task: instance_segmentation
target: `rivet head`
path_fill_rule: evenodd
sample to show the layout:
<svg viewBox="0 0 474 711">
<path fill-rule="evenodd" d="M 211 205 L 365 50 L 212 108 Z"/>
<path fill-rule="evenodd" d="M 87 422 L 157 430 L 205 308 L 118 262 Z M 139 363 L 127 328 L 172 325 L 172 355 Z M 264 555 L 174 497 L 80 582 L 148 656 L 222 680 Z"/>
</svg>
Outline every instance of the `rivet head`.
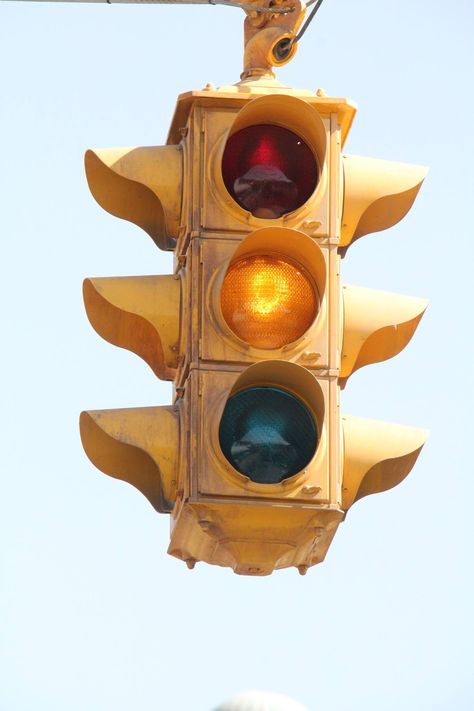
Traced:
<svg viewBox="0 0 474 711">
<path fill-rule="evenodd" d="M 302 487 L 302 490 L 303 494 L 310 496 L 314 496 L 318 494 L 321 490 L 321 487 L 313 485 L 306 485 Z"/>
<path fill-rule="evenodd" d="M 303 229 L 307 232 L 312 234 L 315 235 L 322 224 L 321 221 L 315 220 L 305 220 L 302 225 Z"/>
<path fill-rule="evenodd" d="M 306 351 L 302 354 L 301 359 L 301 361 L 305 362 L 309 362 L 316 361 L 321 357 L 321 353 L 315 352 Z"/>
</svg>

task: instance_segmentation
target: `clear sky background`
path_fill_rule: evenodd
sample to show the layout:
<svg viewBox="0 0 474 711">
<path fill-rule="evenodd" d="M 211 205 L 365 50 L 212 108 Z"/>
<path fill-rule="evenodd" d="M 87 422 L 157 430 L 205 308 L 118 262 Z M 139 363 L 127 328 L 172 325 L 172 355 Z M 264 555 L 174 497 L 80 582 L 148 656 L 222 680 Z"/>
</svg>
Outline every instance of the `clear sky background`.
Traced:
<svg viewBox="0 0 474 711">
<path fill-rule="evenodd" d="M 172 393 L 139 358 L 102 341 L 88 324 L 82 304 L 81 285 L 83 277 L 167 273 L 172 261 L 140 229 L 103 212 L 90 195 L 83 172 L 83 152 L 89 147 L 163 144 L 179 92 L 238 81 L 241 69 L 243 12 L 231 8 L 55 4 L 0 1 L 0 224 L 2 244 L 1 309 L 1 476 L 0 709 L 7 711 L 208 711 L 236 691 L 253 687 L 289 694 L 313 711 L 471 711 L 474 707 L 473 643 L 472 502 L 474 497 L 472 444 L 473 290 L 473 0 L 326 0 L 292 61 L 277 73 L 283 83 L 353 98 L 360 107 L 345 151 L 432 166 L 412 211 L 395 229 L 359 240 L 348 252 L 342 267 L 345 282 L 430 298 L 431 304 L 410 345 L 394 360 L 356 372 L 342 395 L 344 413 L 428 427 L 432 434 L 411 475 L 397 489 L 356 503 L 341 526 L 324 563 L 300 577 L 294 568 L 254 580 L 199 563 L 193 571 L 167 554 L 169 519 L 158 515 L 136 490 L 95 470 L 82 451 L 77 425 L 79 410 L 168 404 Z"/>
</svg>

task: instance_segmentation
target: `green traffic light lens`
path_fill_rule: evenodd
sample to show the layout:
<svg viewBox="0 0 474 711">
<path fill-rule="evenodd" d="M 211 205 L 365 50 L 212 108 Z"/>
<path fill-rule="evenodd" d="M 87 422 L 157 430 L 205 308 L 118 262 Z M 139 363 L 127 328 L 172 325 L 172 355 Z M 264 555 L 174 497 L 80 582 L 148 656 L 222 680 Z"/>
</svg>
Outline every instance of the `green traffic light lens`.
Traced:
<svg viewBox="0 0 474 711">
<path fill-rule="evenodd" d="M 283 389 L 267 386 L 259 386 L 245 389 L 231 396 L 225 406 L 220 425 L 219 438 L 221 448 L 225 456 L 235 469 L 257 483 L 278 483 L 301 471 L 313 457 L 318 443 L 318 435 L 314 419 L 307 406 L 298 398 Z"/>
</svg>

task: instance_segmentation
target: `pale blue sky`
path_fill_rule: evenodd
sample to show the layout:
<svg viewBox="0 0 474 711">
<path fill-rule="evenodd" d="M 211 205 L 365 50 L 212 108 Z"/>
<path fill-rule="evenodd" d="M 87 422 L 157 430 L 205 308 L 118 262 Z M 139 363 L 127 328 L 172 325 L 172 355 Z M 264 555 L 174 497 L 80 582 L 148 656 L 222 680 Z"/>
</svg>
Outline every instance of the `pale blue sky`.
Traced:
<svg viewBox="0 0 474 711">
<path fill-rule="evenodd" d="M 163 144 L 178 92 L 237 81 L 241 68 L 243 12 L 230 8 L 57 4 L 0 2 L 1 109 L 0 221 L 3 246 L 1 388 L 2 395 L 0 465 L 3 480 L 0 517 L 1 572 L 0 613 L 0 709 L 7 711 L 184 711 L 208 711 L 236 691 L 254 687 L 289 694 L 313 711 L 470 711 L 474 706 L 473 644 L 472 503 L 474 498 L 472 442 L 472 267 L 473 141 L 472 42 L 474 7 L 471 0 L 359 0 L 326 0 L 292 63 L 277 73 L 282 82 L 356 100 L 360 109 L 346 147 L 347 152 L 429 165 L 432 169 L 411 212 L 395 229 L 357 241 L 342 263 L 344 281 L 429 298 L 432 303 L 410 345 L 394 360 L 357 372 L 344 390 L 342 402 L 345 413 L 428 427 L 432 435 L 411 475 L 396 490 L 356 503 L 339 530 L 324 563 L 301 578 L 293 568 L 262 579 L 244 578 L 201 564 L 192 571 L 166 554 L 169 524 L 137 491 L 94 470 L 81 449 L 77 424 L 79 410 L 169 403 L 170 391 L 139 358 L 102 341 L 88 324 L 82 305 L 81 282 L 85 276 L 166 273 L 171 267 L 171 255 L 160 252 L 144 232 L 101 211 L 88 191 L 81 162 L 87 147 Z"/>
</svg>

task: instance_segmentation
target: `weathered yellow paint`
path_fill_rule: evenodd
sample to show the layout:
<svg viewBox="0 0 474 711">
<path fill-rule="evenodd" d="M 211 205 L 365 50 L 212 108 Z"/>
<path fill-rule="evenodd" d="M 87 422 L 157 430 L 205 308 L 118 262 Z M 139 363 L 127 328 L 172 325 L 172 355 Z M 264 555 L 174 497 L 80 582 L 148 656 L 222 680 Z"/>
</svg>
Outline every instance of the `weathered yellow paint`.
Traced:
<svg viewBox="0 0 474 711">
<path fill-rule="evenodd" d="M 270 94 L 256 98 L 242 107 L 236 115 L 231 127 L 226 136 L 226 140 L 235 133 L 249 126 L 269 123 L 287 128 L 303 138 L 312 150 L 317 160 L 320 172 L 324 171 L 327 154 L 327 129 L 321 117 L 316 108 L 300 97 L 281 93 L 282 94 Z"/>
<path fill-rule="evenodd" d="M 313 507 L 338 502 L 331 501 L 330 484 L 331 473 L 339 469 L 339 430 L 334 434 L 329 431 L 329 413 L 337 411 L 336 382 L 334 378 L 317 378 L 305 368 L 285 361 L 261 361 L 238 373 L 217 371 L 203 372 L 199 379 L 200 400 L 191 404 L 192 416 L 199 439 L 191 445 L 196 447 L 193 453 L 196 489 L 203 496 L 215 498 L 238 498 L 248 500 L 250 505 L 255 500 L 271 500 L 282 505 L 297 500 Z M 318 432 L 319 444 L 314 456 L 304 469 L 279 484 L 263 484 L 253 481 L 233 468 L 220 449 L 218 433 L 223 410 L 228 399 L 232 394 L 242 389 L 259 385 L 280 386 L 297 396 L 305 403 L 313 415 Z M 194 372 L 191 376 L 191 386 L 195 378 Z"/>
<path fill-rule="evenodd" d="M 244 70 L 241 76 L 243 80 L 253 77 L 274 77 L 272 66 L 282 66 L 287 63 L 293 58 L 298 45 L 294 42 L 284 56 L 279 57 L 275 50 L 278 44 L 285 40 L 293 40 L 304 18 L 306 7 L 302 0 L 292 0 L 290 13 L 282 14 L 260 13 L 256 10 L 248 10 L 244 25 Z M 282 3 L 278 7 L 283 8 Z"/>
<path fill-rule="evenodd" d="M 202 113 L 194 115 L 190 125 L 195 129 L 194 140 L 190 148 L 196 162 L 194 171 L 201 162 L 203 168 L 204 180 L 201 173 L 194 174 L 196 182 L 193 189 L 193 205 L 188 206 L 195 211 L 189 221 L 197 229 L 206 228 L 209 232 L 206 238 L 219 237 L 219 232 L 247 232 L 272 225 L 298 229 L 314 237 L 329 236 L 329 194 L 328 175 L 330 115 L 318 112 L 318 97 L 302 97 L 283 92 L 280 88 L 278 93 L 268 92 L 243 103 L 240 94 L 234 95 L 232 101 L 224 96 L 218 107 L 200 108 L 201 100 L 196 103 Z M 319 179 L 309 200 L 292 212 L 272 220 L 257 217 L 235 202 L 226 189 L 222 175 L 221 163 L 226 144 L 230 136 L 247 127 L 266 123 L 287 128 L 303 138 L 312 151 L 318 167 Z M 218 98 L 218 92 L 210 92 L 205 105 Z M 194 135 L 189 131 L 188 137 Z"/>
<path fill-rule="evenodd" d="M 180 279 L 172 275 L 158 276 L 126 277 L 86 279 L 83 286 L 84 301 L 88 317 L 96 332 L 110 343 L 134 352 L 146 361 L 158 377 L 162 379 L 173 380 L 178 366 L 178 357 L 180 353 L 180 336 L 181 314 L 180 310 L 181 292 Z"/>
<path fill-rule="evenodd" d="M 258 362 L 248 367 L 240 374 L 232 388 L 229 392 L 228 397 L 243 389 L 263 384 L 268 385 L 280 386 L 293 393 L 305 402 L 312 412 L 317 423 L 319 433 L 323 431 L 325 420 L 325 409 L 330 403 L 326 404 L 321 384 L 309 370 L 299 365 L 285 361 L 272 360 Z"/>
<path fill-rule="evenodd" d="M 192 113 L 202 108 L 206 114 L 214 111 L 220 115 L 225 112 L 231 112 L 230 123 L 232 123 L 236 113 L 246 105 L 260 97 L 274 95 L 296 97 L 313 107 L 324 122 L 334 119 L 334 132 L 332 136 L 342 148 L 345 144 L 357 111 L 357 104 L 349 98 L 328 96 L 321 88 L 316 91 L 305 89 L 289 88 L 276 80 L 257 78 L 230 85 L 226 85 L 216 88 L 209 84 L 202 90 L 189 91 L 179 95 L 167 139 L 168 144 L 174 145 L 179 143 L 187 129 L 193 128 L 193 124 L 202 121 L 200 115 L 192 117 Z M 279 116 L 269 116 L 265 118 L 270 123 Z M 207 126 L 199 125 L 203 133 L 207 131 Z M 338 152 L 337 157 L 339 162 L 341 156 Z M 182 186 L 186 188 L 186 179 Z M 188 130 L 187 136 L 192 136 Z"/>
<path fill-rule="evenodd" d="M 299 503 L 280 505 L 268 501 L 256 502 L 227 499 L 223 501 L 212 500 L 199 502 L 189 501 L 184 504 L 173 523 L 168 553 L 186 562 L 191 569 L 197 561 L 232 568 L 236 574 L 256 576 L 270 575 L 274 570 L 295 566 L 301 574 L 305 574 L 309 567 L 323 561 L 338 525 L 343 517 L 343 512 L 325 507 L 311 509 Z"/>
<path fill-rule="evenodd" d="M 108 475 L 128 482 L 142 492 L 156 510 L 162 513 L 169 513 L 173 508 L 177 496 L 179 456 L 179 414 L 175 407 L 151 407 L 145 408 L 90 411 L 81 413 L 80 428 L 82 442 L 85 452 L 94 465 Z"/>
<path fill-rule="evenodd" d="M 428 300 L 359 287 L 344 285 L 342 290 L 343 304 L 343 336 L 340 373 L 341 385 L 356 370 L 366 365 L 386 360 L 398 354 L 410 341 L 428 304 Z"/>
<path fill-rule="evenodd" d="M 386 229 L 396 224 L 407 214 L 415 199 L 428 170 L 426 167 L 357 156 L 343 156 L 344 192 L 340 247 L 346 247 L 361 236 Z"/>
<path fill-rule="evenodd" d="M 116 216 L 135 223 L 147 232 L 161 249 L 173 249 L 178 236 L 181 214 L 182 184 L 182 152 L 179 146 L 162 146 L 137 148 L 88 150 L 85 155 L 85 167 L 89 187 L 96 201 L 107 211 Z"/>
<path fill-rule="evenodd" d="M 329 286 L 327 276 L 336 257 L 337 246 L 320 245 L 303 232 L 276 226 L 263 228 L 251 233 L 237 243 L 222 239 L 203 240 L 200 244 L 200 256 L 202 263 L 200 272 L 202 301 L 197 301 L 199 308 L 198 318 L 201 324 L 201 356 L 205 360 L 249 364 L 260 360 L 283 359 L 299 363 L 310 368 L 336 368 L 336 360 L 330 360 L 328 332 L 330 319 L 335 328 L 339 310 L 335 305 L 332 312 L 329 294 L 334 292 L 338 299 L 339 282 L 335 274 Z M 313 283 L 320 300 L 317 316 L 307 331 L 295 341 L 272 350 L 266 350 L 251 346 L 236 336 L 224 319 L 221 307 L 221 287 L 230 264 L 242 258 L 259 254 L 284 255 L 305 269 Z"/>
<path fill-rule="evenodd" d="M 174 380 L 175 406 L 167 407 L 87 412 L 81 415 L 81 435 L 88 457 L 102 471 L 135 485 L 160 512 L 172 513 L 170 553 L 193 567 L 197 560 L 231 568 L 238 574 L 266 575 L 279 568 L 294 566 L 302 573 L 323 559 L 345 511 L 360 497 L 394 487 L 409 473 L 427 436 L 424 430 L 340 416 L 339 388 L 357 368 L 395 356 L 408 343 L 426 307 L 426 301 L 354 287 L 340 288 L 340 254 L 360 235 L 387 228 L 400 220 L 412 205 L 426 172 L 425 168 L 350 156 L 343 159 L 340 152 L 356 111 L 352 101 L 285 87 L 270 79 L 274 44 L 282 37 L 291 37 L 301 18 L 295 14 L 290 24 L 253 15 L 248 38 L 244 81 L 235 86 L 181 94 L 166 147 L 87 152 L 85 169 L 95 199 L 107 210 L 144 228 L 162 249 L 175 249 L 175 276 L 88 279 L 84 285 L 84 299 L 91 324 L 106 340 L 139 354 L 160 378 Z M 282 386 L 303 400 L 314 416 L 319 436 L 318 448 L 305 469 L 277 484 L 256 483 L 234 469 L 224 456 L 219 443 L 220 418 L 228 398 L 239 389 L 255 385 Z M 294 342 L 271 350 L 254 347 L 234 334 L 221 313 L 221 287 L 230 264 L 256 254 L 282 256 L 308 275 L 319 297 L 319 310 L 309 329 Z M 233 133 L 256 124 L 275 124 L 292 130 L 308 144 L 319 167 L 319 182 L 305 204 L 277 219 L 257 218 L 237 204 L 224 186 L 221 163 L 226 142 Z"/>
<path fill-rule="evenodd" d="M 368 495 L 385 491 L 399 484 L 411 470 L 428 436 L 428 430 L 354 417 L 342 417 L 344 447 L 342 493 L 342 507 L 345 511 L 357 500 Z"/>
</svg>

